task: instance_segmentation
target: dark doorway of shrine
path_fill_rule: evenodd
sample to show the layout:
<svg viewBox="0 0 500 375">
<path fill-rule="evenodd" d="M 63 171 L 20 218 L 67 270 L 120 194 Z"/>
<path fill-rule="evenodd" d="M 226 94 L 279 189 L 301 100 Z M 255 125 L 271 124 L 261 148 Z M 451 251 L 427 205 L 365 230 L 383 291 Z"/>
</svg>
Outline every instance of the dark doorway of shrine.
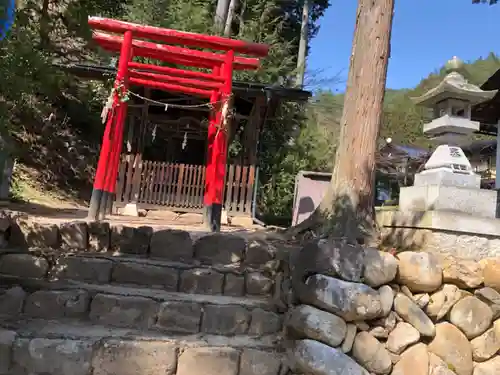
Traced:
<svg viewBox="0 0 500 375">
<path fill-rule="evenodd" d="M 140 207 L 148 209 L 169 209 L 178 211 L 201 212 L 203 205 L 204 183 L 207 162 L 208 128 L 210 109 L 206 102 L 191 96 L 174 95 L 164 91 L 132 87 L 126 129 L 126 137 L 119 176 L 116 206 L 122 206 L 134 198 Z M 265 101 L 256 98 L 234 97 L 234 114 L 228 134 L 229 143 L 228 166 L 224 199 L 224 207 L 234 215 L 251 215 L 255 183 L 257 143 L 258 134 L 262 124 Z M 136 179 L 133 173 L 139 173 Z"/>
</svg>

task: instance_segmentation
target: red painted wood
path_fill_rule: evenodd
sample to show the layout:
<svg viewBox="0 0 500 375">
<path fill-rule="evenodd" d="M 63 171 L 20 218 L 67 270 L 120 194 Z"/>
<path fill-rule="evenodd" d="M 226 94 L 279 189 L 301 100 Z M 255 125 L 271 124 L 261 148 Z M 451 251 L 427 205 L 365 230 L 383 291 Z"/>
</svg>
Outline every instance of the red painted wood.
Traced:
<svg viewBox="0 0 500 375">
<path fill-rule="evenodd" d="M 178 92 L 195 95 L 200 97 L 209 98 L 211 94 L 211 91 L 207 90 L 178 85 L 141 79 L 130 77 L 129 81 L 131 85 L 135 85 L 154 88 L 163 90 L 168 91 Z"/>
<path fill-rule="evenodd" d="M 226 51 L 232 50 L 239 53 L 248 54 L 261 57 L 266 57 L 269 53 L 269 45 L 248 42 L 216 36 L 206 35 L 142 25 L 112 19 L 97 17 L 90 17 L 88 23 L 91 28 L 112 32 L 123 33 L 128 30 L 133 31 L 134 35 L 138 37 L 151 39 L 176 44 L 181 44 L 192 47 L 210 48 L 210 49 Z"/>
<path fill-rule="evenodd" d="M 104 190 L 114 194 L 116 190 L 116 185 L 117 181 L 119 164 L 123 141 L 124 126 L 126 119 L 128 106 L 128 102 L 121 102 L 117 108 L 117 114 L 114 134 L 112 135 L 113 151 L 110 160 L 110 167 L 107 178 L 106 185 Z M 133 36 L 131 31 L 127 31 L 124 36 L 123 41 L 115 84 L 115 87 L 123 83 L 123 89 L 125 92 L 128 88 L 128 62 L 133 58 L 132 45 Z"/>
<path fill-rule="evenodd" d="M 113 125 L 115 116 L 114 111 L 114 103 L 112 108 L 110 110 L 106 123 L 99 157 L 97 165 L 96 174 L 95 173 L 93 188 L 96 190 L 104 190 L 106 171 L 108 167 L 109 158 L 111 151 L 111 142 L 110 137 L 111 129 Z"/>
<path fill-rule="evenodd" d="M 116 112 L 119 108 L 118 97 L 116 94 L 113 99 L 113 105 L 107 120 L 99 159 L 94 182 L 94 188 L 101 190 L 110 191 L 109 179 L 114 171 L 115 186 L 116 188 L 116 175 L 118 171 L 118 161 L 114 155 L 117 151 L 113 146 L 115 141 L 116 127 L 120 123 Z M 117 75 L 115 81 L 115 88 L 123 81 L 126 80 L 128 67 L 128 63 L 132 56 L 132 32 L 127 32 L 124 36 L 124 41 L 121 47 L 120 57 Z"/>
<path fill-rule="evenodd" d="M 212 64 L 223 63 L 225 59 L 225 55 L 210 52 L 206 52 L 171 46 L 163 44 L 155 43 L 139 40 L 133 40 L 132 44 L 134 49 L 134 55 L 138 56 L 147 57 L 159 58 L 163 55 L 166 54 L 193 62 L 199 61 Z M 115 44 L 116 46 L 120 46 L 124 39 L 120 36 L 98 32 L 94 32 L 92 37 L 97 43 L 105 42 L 103 46 Z M 255 58 L 239 57 L 234 57 L 234 63 L 235 69 L 239 70 L 250 69 L 257 69 L 260 65 L 259 59 Z"/>
<path fill-rule="evenodd" d="M 135 47 L 134 50 L 135 55 L 149 58 L 173 64 L 180 65 L 188 67 L 194 67 L 208 69 L 212 69 L 215 65 L 211 62 L 207 62 L 203 60 L 189 60 L 162 53 Z M 120 45 L 115 43 L 111 43 L 102 41 L 98 41 L 99 46 L 108 51 L 120 52 Z"/>
<path fill-rule="evenodd" d="M 219 128 L 216 133 L 214 141 L 212 157 L 213 158 L 214 172 L 211 183 L 212 187 L 212 203 L 223 204 L 224 194 L 225 176 L 226 172 L 228 139 L 227 129 Z M 228 51 L 226 55 L 226 59 L 223 65 L 222 71 L 225 81 L 222 91 L 222 97 L 225 101 L 230 100 L 232 89 L 232 79 L 233 71 L 234 51 Z M 218 123 L 221 127 L 223 123 L 222 113 L 220 113 Z M 222 111 L 222 107 L 221 105 L 220 112 Z"/>
<path fill-rule="evenodd" d="M 213 90 L 210 98 L 210 102 L 213 106 L 213 108 L 210 112 L 209 119 L 209 124 L 207 133 L 207 146 L 206 161 L 205 180 L 204 203 L 207 206 L 212 204 L 213 200 L 211 186 L 213 180 L 214 170 L 213 157 L 212 159 L 214 142 L 217 129 L 217 125 L 220 118 L 220 103 L 216 103 L 220 100 L 220 90 Z M 224 78 L 220 73 L 220 67 L 215 67 L 212 72 L 213 77 L 218 76 Z"/>
<path fill-rule="evenodd" d="M 147 72 L 163 73 L 175 76 L 189 78 L 205 79 L 211 82 L 224 82 L 224 79 L 218 75 L 215 75 L 208 73 L 180 69 L 168 67 L 152 65 L 153 64 L 146 64 L 134 62 L 129 62 L 129 68 Z"/>
<path fill-rule="evenodd" d="M 163 82 L 177 84 L 185 85 L 197 88 L 206 89 L 218 89 L 222 87 L 222 83 L 204 81 L 196 79 L 185 78 L 179 77 L 175 77 L 164 74 L 149 73 L 145 72 L 141 72 L 133 70 L 130 70 L 129 73 L 131 77 L 147 80 L 157 80 Z"/>
</svg>

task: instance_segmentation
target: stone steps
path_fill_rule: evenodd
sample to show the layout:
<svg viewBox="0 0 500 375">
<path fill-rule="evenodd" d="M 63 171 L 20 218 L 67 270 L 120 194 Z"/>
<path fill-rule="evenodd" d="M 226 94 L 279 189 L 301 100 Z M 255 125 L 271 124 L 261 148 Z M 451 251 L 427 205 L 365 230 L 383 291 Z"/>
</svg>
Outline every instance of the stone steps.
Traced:
<svg viewBox="0 0 500 375">
<path fill-rule="evenodd" d="M 280 251 L 262 238 L 245 235 L 189 233 L 185 231 L 162 228 L 114 226 L 104 223 L 75 222 L 57 225 L 40 224 L 25 218 L 15 220 L 9 248 L 0 250 L 0 374 L 26 375 L 284 375 L 289 369 L 282 363 L 282 286 L 284 269 Z"/>
<path fill-rule="evenodd" d="M 9 249 L 0 254 L 0 274 L 10 276 L 17 276 L 23 278 L 35 278 L 47 280 L 69 280 L 96 283 L 109 283 L 117 285 L 132 285 L 164 290 L 170 292 L 178 292 L 217 295 L 239 296 L 252 295 L 250 296 L 269 295 L 273 293 L 274 284 L 271 276 L 275 269 L 259 269 L 243 266 L 239 264 L 225 265 L 209 265 L 198 262 L 187 263 L 153 259 L 135 256 L 106 253 L 67 253 L 51 250 L 39 250 L 27 252 L 17 249 Z"/>
<path fill-rule="evenodd" d="M 0 332 L 0 374 L 99 375 L 134 375 L 141 374 L 154 375 L 159 374 L 174 375 L 278 375 L 286 370 L 283 361 L 283 356 L 275 349 L 280 345 L 276 337 L 262 337 L 258 339 L 246 336 L 227 337 L 215 335 L 202 335 L 176 336 L 119 328 L 110 328 L 105 326 L 69 320 L 54 321 L 37 319 L 27 320 L 17 319 L 13 321 L 2 320 Z"/>
<path fill-rule="evenodd" d="M 19 249 L 49 249 L 58 250 L 64 253 L 81 251 L 93 253 L 110 252 L 115 255 L 129 255 L 180 262 L 190 264 L 197 262 L 207 265 L 240 265 L 247 267 L 261 269 L 277 258 L 277 249 L 266 241 L 264 235 L 240 232 L 236 234 L 192 232 L 164 228 L 140 227 L 130 227 L 102 222 L 97 223 L 73 222 L 58 225 L 52 224 L 41 224 L 25 219 L 12 219 L 12 233 L 8 243 L 11 247 Z"/>
<path fill-rule="evenodd" d="M 191 334 L 200 333 L 226 335 L 252 335 L 257 337 L 281 332 L 281 318 L 273 309 L 269 299 L 256 297 L 251 298 L 178 293 L 152 289 L 109 285 L 101 285 L 78 282 L 50 282 L 33 279 L 3 278 L 3 285 L 11 284 L 12 288 L 3 291 L 0 295 L 0 314 L 6 316 L 19 316 L 50 319 L 72 318 L 110 326 L 161 331 L 161 332 Z M 13 285 L 20 283 L 28 292 Z"/>
</svg>

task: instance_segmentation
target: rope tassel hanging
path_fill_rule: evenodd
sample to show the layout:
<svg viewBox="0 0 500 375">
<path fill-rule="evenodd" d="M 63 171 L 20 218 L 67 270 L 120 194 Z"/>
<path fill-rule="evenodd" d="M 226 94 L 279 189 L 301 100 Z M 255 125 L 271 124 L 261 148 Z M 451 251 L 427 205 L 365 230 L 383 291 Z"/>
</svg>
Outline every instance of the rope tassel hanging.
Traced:
<svg viewBox="0 0 500 375">
<path fill-rule="evenodd" d="M 112 109 L 113 105 L 114 94 L 114 90 L 111 90 L 110 94 L 107 99 L 101 113 L 101 119 L 103 124 L 105 123 L 108 116 L 110 110 Z"/>
</svg>

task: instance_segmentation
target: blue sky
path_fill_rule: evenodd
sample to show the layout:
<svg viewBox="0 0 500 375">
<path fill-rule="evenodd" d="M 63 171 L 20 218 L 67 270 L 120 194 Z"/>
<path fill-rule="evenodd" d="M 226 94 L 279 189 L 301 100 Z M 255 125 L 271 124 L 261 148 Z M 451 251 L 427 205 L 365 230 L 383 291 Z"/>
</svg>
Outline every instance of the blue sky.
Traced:
<svg viewBox="0 0 500 375">
<path fill-rule="evenodd" d="M 471 0 L 396 0 L 392 37 L 392 49 L 389 64 L 387 88 L 412 88 L 423 78 L 441 66 L 451 57 L 456 56 L 465 61 L 474 60 L 481 56 L 485 57 L 492 51 L 500 54 L 500 4 L 493 6 L 472 4 Z M 325 84 L 335 90 L 343 91 L 347 74 L 353 34 L 357 1 L 353 0 L 331 0 L 331 5 L 320 22 L 321 28 L 319 34 L 312 40 L 307 69 L 313 77 L 319 76 L 323 79 L 339 76 L 341 83 L 333 85 Z"/>
</svg>

